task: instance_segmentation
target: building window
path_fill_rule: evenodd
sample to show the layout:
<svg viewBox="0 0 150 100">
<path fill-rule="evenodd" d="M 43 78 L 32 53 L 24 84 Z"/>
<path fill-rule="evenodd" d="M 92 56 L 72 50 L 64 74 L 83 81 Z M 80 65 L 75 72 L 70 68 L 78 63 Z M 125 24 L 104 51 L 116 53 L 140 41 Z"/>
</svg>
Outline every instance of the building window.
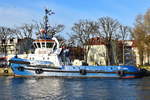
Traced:
<svg viewBox="0 0 150 100">
<path fill-rule="evenodd" d="M 7 43 L 6 42 L 3 38 L 2 43 L 3 44 Z"/>
<path fill-rule="evenodd" d="M 13 44 L 13 39 L 10 39 L 10 44 Z"/>
</svg>

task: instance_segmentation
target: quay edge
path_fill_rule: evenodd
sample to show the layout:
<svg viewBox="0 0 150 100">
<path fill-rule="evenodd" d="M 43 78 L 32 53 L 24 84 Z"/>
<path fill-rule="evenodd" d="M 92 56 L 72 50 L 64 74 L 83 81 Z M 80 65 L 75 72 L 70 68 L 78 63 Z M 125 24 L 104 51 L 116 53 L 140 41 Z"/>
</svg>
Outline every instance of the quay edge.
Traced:
<svg viewBox="0 0 150 100">
<path fill-rule="evenodd" d="M 12 67 L 8 67 L 4 68 L 0 68 L 0 76 L 13 76 L 14 74 L 12 69 L 10 68 Z"/>
</svg>

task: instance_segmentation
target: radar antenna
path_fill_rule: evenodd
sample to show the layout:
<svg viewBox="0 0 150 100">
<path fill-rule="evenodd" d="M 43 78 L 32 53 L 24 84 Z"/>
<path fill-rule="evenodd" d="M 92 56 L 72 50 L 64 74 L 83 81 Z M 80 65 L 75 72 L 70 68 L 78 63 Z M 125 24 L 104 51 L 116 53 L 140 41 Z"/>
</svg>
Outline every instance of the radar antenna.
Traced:
<svg viewBox="0 0 150 100">
<path fill-rule="evenodd" d="M 56 14 L 53 12 L 53 11 L 46 8 L 45 11 L 44 22 L 46 34 L 47 34 L 48 28 L 48 15 Z"/>
</svg>

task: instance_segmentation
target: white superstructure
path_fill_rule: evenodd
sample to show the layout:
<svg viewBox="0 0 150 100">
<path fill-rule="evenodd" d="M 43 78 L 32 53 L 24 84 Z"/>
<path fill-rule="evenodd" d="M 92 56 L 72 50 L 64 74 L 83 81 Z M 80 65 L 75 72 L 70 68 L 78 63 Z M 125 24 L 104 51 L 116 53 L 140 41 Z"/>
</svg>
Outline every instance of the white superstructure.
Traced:
<svg viewBox="0 0 150 100">
<path fill-rule="evenodd" d="M 59 48 L 59 43 L 57 39 L 53 37 L 52 39 L 39 39 L 34 41 L 33 44 L 35 48 L 35 52 L 33 54 L 29 54 L 27 57 L 27 59 L 29 59 L 35 61 L 50 61 L 55 67 L 59 67 L 61 64 L 61 60 L 58 56 L 60 53 L 62 49 L 63 48 Z"/>
</svg>

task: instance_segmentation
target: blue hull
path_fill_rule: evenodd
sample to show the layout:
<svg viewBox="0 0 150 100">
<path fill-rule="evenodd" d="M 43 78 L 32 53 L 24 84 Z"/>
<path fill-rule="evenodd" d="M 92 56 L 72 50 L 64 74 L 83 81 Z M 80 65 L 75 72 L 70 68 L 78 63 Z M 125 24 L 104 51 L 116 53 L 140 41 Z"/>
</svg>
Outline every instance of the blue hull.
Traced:
<svg viewBox="0 0 150 100">
<path fill-rule="evenodd" d="M 18 61 L 19 57 L 18 59 L 13 59 L 13 62 L 10 63 L 11 67 L 12 68 L 15 75 L 18 76 L 28 77 L 29 76 L 41 76 L 48 77 L 46 76 L 53 77 L 77 77 L 86 78 L 93 77 L 93 78 L 100 77 L 98 78 L 102 77 L 119 78 L 132 78 L 141 77 L 141 73 L 139 69 L 137 67 L 133 66 L 61 66 L 58 68 L 47 67 L 31 66 L 27 64 L 22 64 L 14 62 L 14 61 Z"/>
</svg>

